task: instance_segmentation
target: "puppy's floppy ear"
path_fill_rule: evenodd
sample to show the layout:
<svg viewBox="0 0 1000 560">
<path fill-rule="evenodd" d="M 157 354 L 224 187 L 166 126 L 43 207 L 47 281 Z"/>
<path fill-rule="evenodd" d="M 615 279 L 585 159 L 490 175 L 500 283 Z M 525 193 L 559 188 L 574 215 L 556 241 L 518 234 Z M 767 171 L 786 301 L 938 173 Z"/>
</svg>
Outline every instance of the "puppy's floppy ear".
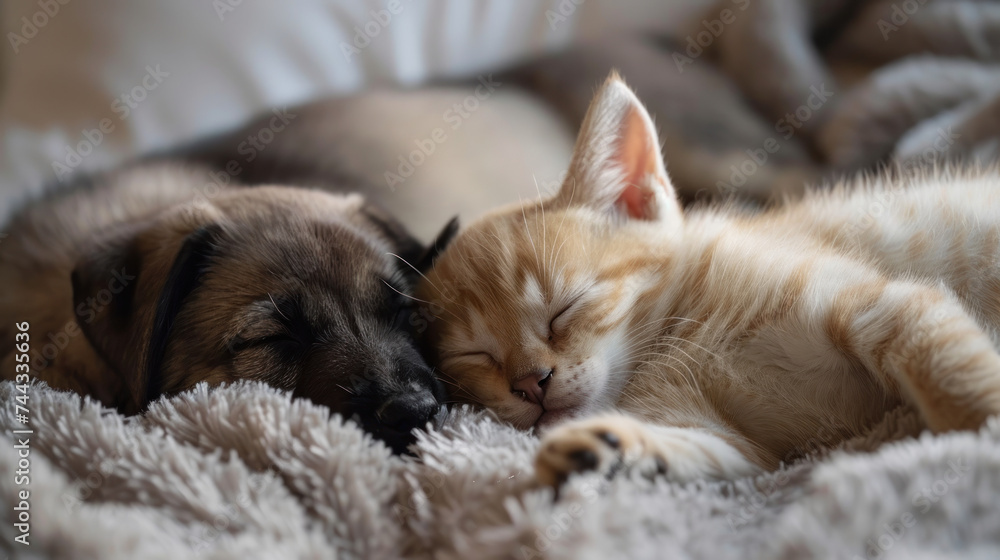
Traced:
<svg viewBox="0 0 1000 560">
<path fill-rule="evenodd" d="M 140 271 L 144 264 L 138 245 L 138 236 L 144 226 L 129 226 L 128 230 L 118 231 L 113 239 L 100 240 L 91 247 L 84 258 L 77 263 L 71 275 L 75 316 L 78 325 L 91 345 L 127 388 L 128 395 L 121 395 L 117 404 L 121 412 L 132 413 L 137 412 L 139 372 L 135 367 L 136 363 L 131 357 L 131 352 L 142 345 L 139 333 L 133 327 L 136 306 Z M 130 402 L 121 402 L 125 397 Z"/>
<path fill-rule="evenodd" d="M 117 405 L 125 413 L 138 413 L 160 394 L 162 387 L 159 371 L 171 327 L 184 299 L 195 287 L 208 262 L 208 256 L 219 228 L 215 226 L 204 227 L 182 239 L 170 232 L 165 240 L 155 227 L 136 226 L 110 240 L 98 244 L 78 263 L 72 274 L 74 305 L 77 322 L 90 343 L 105 362 L 124 382 L 129 392 Z"/>
<path fill-rule="evenodd" d="M 163 388 L 162 367 L 170 335 L 176 318 L 187 298 L 200 283 L 203 276 L 207 273 L 217 249 L 222 230 L 220 226 L 213 224 L 201 228 L 188 236 L 177 255 L 156 303 L 145 363 L 146 390 L 142 409 L 162 394 Z"/>
<path fill-rule="evenodd" d="M 458 233 L 460 225 L 458 216 L 455 216 L 449 221 L 421 257 L 416 266 L 420 272 L 427 272 L 433 265 L 438 256 L 442 253 Z"/>
</svg>

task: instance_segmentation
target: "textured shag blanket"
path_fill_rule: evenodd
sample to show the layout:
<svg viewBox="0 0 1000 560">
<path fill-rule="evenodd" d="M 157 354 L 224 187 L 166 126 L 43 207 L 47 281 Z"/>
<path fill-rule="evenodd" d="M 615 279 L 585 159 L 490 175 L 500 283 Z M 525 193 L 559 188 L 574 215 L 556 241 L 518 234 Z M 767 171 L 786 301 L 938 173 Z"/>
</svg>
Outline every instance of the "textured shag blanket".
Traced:
<svg viewBox="0 0 1000 560">
<path fill-rule="evenodd" d="M 680 485 L 626 478 L 607 481 L 594 476 L 574 477 L 558 496 L 534 485 L 532 459 L 538 439 L 469 409 L 453 410 L 415 444 L 416 457 L 398 458 L 353 425 L 329 416 L 327 410 L 260 384 L 239 384 L 212 390 L 205 387 L 154 403 L 145 416 L 128 419 L 79 396 L 35 385 L 29 389 L 29 442 L 19 441 L 12 431 L 26 428 L 15 417 L 13 384 L 0 383 L 0 492 L 2 541 L 14 558 L 473 558 L 603 559 L 608 558 L 1000 558 L 1000 418 L 978 433 L 908 436 L 919 431 L 913 412 L 901 410 L 889 415 L 875 433 L 826 456 L 819 455 L 749 481 Z M 16 543 L 19 492 L 29 490 L 29 546 Z M 26 446 L 30 486 L 17 485 L 14 474 Z M 869 452 L 881 440 L 897 440 Z"/>
</svg>

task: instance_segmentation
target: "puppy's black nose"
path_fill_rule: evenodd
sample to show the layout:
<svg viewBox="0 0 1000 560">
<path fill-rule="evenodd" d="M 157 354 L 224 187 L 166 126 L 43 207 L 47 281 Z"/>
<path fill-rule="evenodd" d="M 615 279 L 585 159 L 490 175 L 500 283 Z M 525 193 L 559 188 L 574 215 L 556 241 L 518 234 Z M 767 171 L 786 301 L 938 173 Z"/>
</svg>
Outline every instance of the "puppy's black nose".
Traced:
<svg viewBox="0 0 1000 560">
<path fill-rule="evenodd" d="M 439 405 L 434 395 L 428 389 L 409 393 L 395 395 L 386 400 L 378 409 L 376 416 L 380 423 L 386 426 L 402 432 L 407 432 L 415 428 L 424 426 L 437 412 Z"/>
</svg>

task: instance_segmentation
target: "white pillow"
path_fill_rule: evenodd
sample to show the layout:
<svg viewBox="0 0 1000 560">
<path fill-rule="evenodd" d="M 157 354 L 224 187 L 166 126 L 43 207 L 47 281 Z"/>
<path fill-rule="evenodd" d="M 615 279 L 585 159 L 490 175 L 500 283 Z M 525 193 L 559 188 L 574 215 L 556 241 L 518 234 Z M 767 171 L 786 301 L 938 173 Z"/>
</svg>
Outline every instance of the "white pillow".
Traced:
<svg viewBox="0 0 1000 560">
<path fill-rule="evenodd" d="M 62 173 L 106 167 L 141 152 L 172 145 L 236 125 L 259 111 L 378 85 L 422 83 L 431 78 L 473 74 L 616 27 L 643 27 L 670 31 L 688 23 L 708 0 L 625 2 L 618 0 L 304 0 L 273 2 L 242 0 L 174 0 L 158 2 L 119 0 L 27 0 L 3 3 L 1 17 L 7 42 L 0 119 L 0 218 L 10 210 L 11 203 Z"/>
</svg>

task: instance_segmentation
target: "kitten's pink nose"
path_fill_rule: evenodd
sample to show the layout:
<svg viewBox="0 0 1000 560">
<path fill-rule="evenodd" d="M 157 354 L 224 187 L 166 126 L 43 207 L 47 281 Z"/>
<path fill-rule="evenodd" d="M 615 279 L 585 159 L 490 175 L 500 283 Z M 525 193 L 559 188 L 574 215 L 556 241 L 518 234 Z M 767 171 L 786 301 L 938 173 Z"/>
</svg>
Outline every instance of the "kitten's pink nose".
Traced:
<svg viewBox="0 0 1000 560">
<path fill-rule="evenodd" d="M 542 405 L 545 395 L 547 385 L 551 378 L 553 373 L 552 369 L 545 370 L 543 369 L 531 373 L 515 381 L 512 385 L 512 392 L 524 399 L 535 404 Z"/>
</svg>

